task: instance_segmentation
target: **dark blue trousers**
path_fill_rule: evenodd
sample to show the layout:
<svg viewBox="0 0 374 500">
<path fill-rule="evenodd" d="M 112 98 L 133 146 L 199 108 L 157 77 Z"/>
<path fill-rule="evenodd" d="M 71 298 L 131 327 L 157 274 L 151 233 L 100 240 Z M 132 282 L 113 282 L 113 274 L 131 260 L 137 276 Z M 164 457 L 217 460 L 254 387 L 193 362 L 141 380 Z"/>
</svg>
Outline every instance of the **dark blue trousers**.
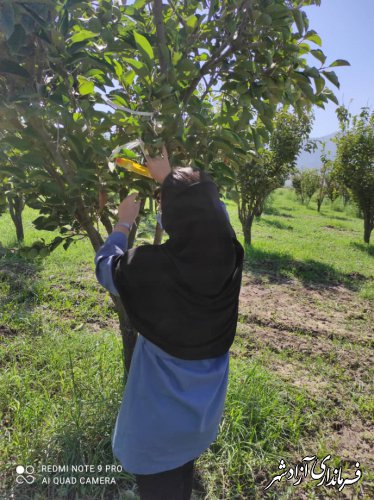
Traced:
<svg viewBox="0 0 374 500">
<path fill-rule="evenodd" d="M 165 471 L 159 473 L 142 475 L 136 474 L 136 479 L 141 500 L 190 500 L 192 492 L 193 474 L 194 460 L 193 460 L 177 468 Z"/>
</svg>

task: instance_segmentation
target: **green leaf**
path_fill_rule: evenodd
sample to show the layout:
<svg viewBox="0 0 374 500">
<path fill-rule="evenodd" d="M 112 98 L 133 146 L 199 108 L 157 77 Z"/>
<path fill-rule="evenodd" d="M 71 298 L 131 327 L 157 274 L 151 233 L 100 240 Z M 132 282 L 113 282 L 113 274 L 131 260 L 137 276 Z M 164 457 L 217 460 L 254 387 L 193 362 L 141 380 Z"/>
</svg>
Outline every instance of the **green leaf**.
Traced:
<svg viewBox="0 0 374 500">
<path fill-rule="evenodd" d="M 140 9 L 144 7 L 144 6 L 147 2 L 147 0 L 136 0 L 133 6 L 136 9 Z"/>
<path fill-rule="evenodd" d="M 300 36 L 302 36 L 304 31 L 305 27 L 301 10 L 295 9 L 293 11 L 293 16 Z"/>
<path fill-rule="evenodd" d="M 265 8 L 265 12 L 269 14 L 274 19 L 279 19 L 283 18 L 288 17 L 290 16 L 290 12 L 288 8 L 284 5 L 279 5 L 275 4 L 273 5 L 269 5 L 269 6 Z"/>
<path fill-rule="evenodd" d="M 98 34 L 88 30 L 80 30 L 80 31 L 74 34 L 70 39 L 71 42 L 74 43 L 83 41 L 98 37 L 99 36 Z"/>
<path fill-rule="evenodd" d="M 133 82 L 136 75 L 135 71 L 134 70 L 130 70 L 126 72 L 125 72 L 122 78 L 122 82 L 126 85 L 131 85 Z"/>
<path fill-rule="evenodd" d="M 272 132 L 274 127 L 273 122 L 270 116 L 269 116 L 264 113 L 259 116 L 259 117 L 265 126 L 268 131 Z"/>
<path fill-rule="evenodd" d="M 307 76 L 314 78 L 318 78 L 320 75 L 318 69 L 314 67 L 308 67 L 304 70 L 304 74 Z"/>
<path fill-rule="evenodd" d="M 212 163 L 212 170 L 216 175 L 218 174 L 222 177 L 223 177 L 234 180 L 235 178 L 235 173 L 232 168 L 231 168 L 223 162 L 221 161 L 216 161 Z"/>
<path fill-rule="evenodd" d="M 256 129 L 252 127 L 251 129 L 252 135 L 253 140 L 255 145 L 256 150 L 258 150 L 261 148 L 262 144 L 260 135 L 257 133 Z"/>
<path fill-rule="evenodd" d="M 316 50 L 312 50 L 309 52 L 323 64 L 325 63 L 326 59 L 326 57 L 324 53 L 319 49 L 314 49 Z"/>
<path fill-rule="evenodd" d="M 177 65 L 177 70 L 183 72 L 187 73 L 194 72 L 196 71 L 196 67 L 192 60 L 188 59 L 183 59 L 179 61 Z"/>
<path fill-rule="evenodd" d="M 313 42 L 319 46 L 322 46 L 322 41 L 319 35 L 313 30 L 311 30 L 306 34 L 305 39 L 309 40 Z"/>
<path fill-rule="evenodd" d="M 332 83 L 338 88 L 340 88 L 340 84 L 337 76 L 335 72 L 333 71 L 322 71 L 323 75 Z"/>
<path fill-rule="evenodd" d="M 196 25 L 198 20 L 196 16 L 194 15 L 192 15 L 188 17 L 186 21 L 187 26 L 193 29 Z"/>
<path fill-rule="evenodd" d="M 207 124 L 207 122 L 205 118 L 200 114 L 196 113 L 191 113 L 191 119 L 192 123 L 197 127 L 195 128 L 199 128 L 203 129 L 206 128 Z"/>
<path fill-rule="evenodd" d="M 5 73 L 14 74 L 20 76 L 24 78 L 31 78 L 30 74 L 22 67 L 20 65 L 13 61 L 5 59 L 1 59 L 0 62 L 0 73 Z"/>
<path fill-rule="evenodd" d="M 325 82 L 324 80 L 320 75 L 319 77 L 314 79 L 316 88 L 316 93 L 319 94 L 322 92 L 325 86 Z"/>
<path fill-rule="evenodd" d="M 115 73 L 118 79 L 120 79 L 123 73 L 123 68 L 121 64 L 115 59 L 113 59 L 113 63 L 115 71 Z"/>
<path fill-rule="evenodd" d="M 176 52 L 178 51 L 174 52 L 173 51 L 172 58 L 172 64 L 175 65 L 180 61 L 183 56 L 184 55 L 180 52 Z"/>
<path fill-rule="evenodd" d="M 265 13 L 262 13 L 260 17 L 258 18 L 257 22 L 261 24 L 266 26 L 270 26 L 272 23 L 272 17 L 269 15 Z"/>
<path fill-rule="evenodd" d="M 6 40 L 10 38 L 14 30 L 15 22 L 15 18 L 13 6 L 9 0 L 6 0 L 0 3 L 0 32 L 4 33 Z"/>
<path fill-rule="evenodd" d="M 345 66 L 351 66 L 349 62 L 345 60 L 339 59 L 335 61 L 330 65 L 330 67 Z"/>
<path fill-rule="evenodd" d="M 113 95 L 113 93 L 110 97 L 112 102 L 121 106 L 128 107 L 129 107 L 129 105 L 127 101 L 122 97 L 118 95 Z"/>
<path fill-rule="evenodd" d="M 152 61 L 154 60 L 154 53 L 152 47 L 146 37 L 134 31 L 134 38 L 137 46 L 140 51 L 144 54 Z"/>
<path fill-rule="evenodd" d="M 325 89 L 322 95 L 325 95 L 326 97 L 337 105 L 339 105 L 339 102 L 334 93 L 329 89 Z"/>
<path fill-rule="evenodd" d="M 304 84 L 300 82 L 299 85 L 299 86 L 306 98 L 312 102 L 314 101 L 314 94 L 312 86 L 309 84 Z"/>
<path fill-rule="evenodd" d="M 145 64 L 142 62 L 138 60 L 130 58 L 124 58 L 124 61 L 128 63 L 134 70 L 139 76 L 144 77 L 148 75 L 149 73 Z"/>
<path fill-rule="evenodd" d="M 80 94 L 80 95 L 84 96 L 85 95 L 92 94 L 94 91 L 94 82 L 81 75 L 78 75 L 78 79 L 79 85 L 78 90 Z"/>
</svg>

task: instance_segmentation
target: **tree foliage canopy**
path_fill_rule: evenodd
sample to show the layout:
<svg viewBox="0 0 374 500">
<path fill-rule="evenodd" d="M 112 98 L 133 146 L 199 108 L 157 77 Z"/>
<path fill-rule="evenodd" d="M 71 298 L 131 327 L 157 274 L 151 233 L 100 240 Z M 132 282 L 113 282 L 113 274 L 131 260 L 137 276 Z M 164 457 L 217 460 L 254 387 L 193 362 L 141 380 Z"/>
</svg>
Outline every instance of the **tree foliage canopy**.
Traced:
<svg viewBox="0 0 374 500">
<path fill-rule="evenodd" d="M 319 35 L 311 28 L 303 7 L 321 3 L 317 0 L 278 0 L 172 1 L 168 2 L 137 0 L 132 6 L 119 1 L 48 0 L 18 1 L 2 0 L 0 12 L 0 94 L 2 102 L 2 125 L 6 133 L 3 143 L 16 149 L 18 158 L 12 174 L 22 177 L 22 169 L 33 168 L 32 182 L 22 184 L 30 205 L 42 211 L 36 223 L 39 228 L 84 228 L 96 248 L 102 242 L 91 226 L 99 217 L 114 220 L 112 211 L 118 199 L 134 187 L 148 195 L 153 187 L 150 181 L 138 178 L 119 169 L 111 171 L 107 168 L 109 155 L 115 148 L 141 136 L 151 152 L 155 151 L 165 141 L 173 164 L 188 164 L 210 170 L 220 184 L 232 186 L 241 166 L 252 162 L 253 154 L 267 144 L 277 108 L 285 103 L 300 112 L 314 104 L 323 107 L 326 102 L 337 99 L 325 83 L 340 85 L 332 68 L 349 63 L 340 59 L 327 66 Z M 109 193 L 107 210 L 98 214 L 98 191 Z M 306 60 L 310 53 L 317 64 L 311 67 Z M 273 157 L 271 164 L 281 163 Z"/>
<path fill-rule="evenodd" d="M 363 108 L 359 115 L 352 116 L 345 107 L 339 107 L 337 111 L 340 122 L 341 132 L 336 138 L 337 148 L 337 152 L 335 164 L 335 171 L 338 178 L 343 185 L 350 190 L 354 199 L 357 203 L 364 215 L 364 240 L 369 244 L 371 232 L 374 226 L 374 113 L 367 108 Z"/>
</svg>

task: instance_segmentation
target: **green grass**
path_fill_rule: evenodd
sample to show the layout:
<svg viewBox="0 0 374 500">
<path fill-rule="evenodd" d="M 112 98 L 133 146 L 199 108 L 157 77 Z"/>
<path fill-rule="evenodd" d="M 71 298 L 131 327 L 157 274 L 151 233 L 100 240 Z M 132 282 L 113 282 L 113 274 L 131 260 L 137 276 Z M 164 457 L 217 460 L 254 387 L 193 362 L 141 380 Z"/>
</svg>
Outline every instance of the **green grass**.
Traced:
<svg viewBox="0 0 374 500">
<path fill-rule="evenodd" d="M 230 365 L 231 373 L 224 415 L 218 437 L 207 453 L 203 455 L 199 463 L 205 474 L 208 498 L 255 498 L 261 491 L 258 485 L 267 486 L 264 482 L 264 470 L 274 469 L 281 459 L 289 456 L 290 443 L 297 443 L 304 429 L 311 427 L 310 416 L 306 413 L 307 397 L 300 391 L 294 391 L 275 378 L 259 361 L 231 360 Z"/>
<path fill-rule="evenodd" d="M 66 251 L 61 247 L 44 259 L 29 261 L 18 256 L 13 226 L 8 215 L 0 217 L 1 241 L 3 247 L 16 250 L 0 254 L 0 418 L 0 455 L 1 487 L 8 497 L 13 491 L 17 498 L 131 498 L 135 478 L 124 472 L 113 473 L 117 484 L 108 486 L 66 485 L 41 485 L 40 478 L 31 486 L 15 484 L 16 465 L 77 464 L 103 465 L 118 464 L 111 451 L 111 436 L 124 387 L 121 340 L 117 326 L 118 322 L 109 294 L 97 284 L 94 273 L 94 252 L 88 240 L 79 241 Z M 232 357 L 228 396 L 220 433 L 216 441 L 199 459 L 197 475 L 209 499 L 265 498 L 263 487 L 277 468 L 280 458 L 291 458 L 307 435 L 312 435 L 323 418 L 323 409 L 310 400 L 306 392 L 278 379 L 271 366 L 271 356 L 264 350 L 261 357 Z M 291 190 L 282 189 L 277 191 L 261 219 L 256 221 L 253 230 L 253 246 L 246 249 L 246 272 L 253 276 L 259 275 L 264 285 L 274 279 L 296 279 L 305 286 L 343 284 L 364 300 L 374 300 L 373 246 L 362 243 L 363 222 L 355 217 L 355 207 L 342 207 L 339 203 L 323 206 L 320 215 L 312 202 L 310 207 L 300 206 Z M 24 219 L 26 246 L 41 238 L 51 242 L 56 233 L 35 230 L 31 223 L 38 213 L 26 208 Z M 228 200 L 227 204 L 231 219 L 239 239 L 243 242 L 235 204 Z M 358 395 L 356 404 L 366 416 L 372 410 L 372 401 Z M 148 241 L 151 235 L 145 232 L 151 225 L 152 217 L 142 225 L 141 241 Z M 294 488 L 282 485 L 284 498 L 292 498 Z M 268 491 L 267 498 L 279 498 L 278 493 Z M 321 358 L 321 370 L 326 361 Z"/>
<path fill-rule="evenodd" d="M 319 214 L 316 209 L 316 204 L 312 201 L 309 207 L 301 206 L 292 189 L 279 189 L 273 197 L 273 201 L 259 220 L 255 221 L 253 229 L 253 245 L 245 250 L 248 260 L 247 269 L 256 270 L 279 277 L 300 279 L 305 284 L 311 283 L 332 284 L 339 282 L 360 291 L 363 298 L 370 299 L 374 297 L 374 264 L 373 260 L 374 244 L 366 245 L 363 241 L 363 221 L 354 216 L 355 208 L 351 206 L 344 208 L 339 199 L 332 205 L 328 201 L 323 204 Z M 229 210 L 236 229 L 240 232 L 240 226 L 234 202 L 228 201 Z"/>
</svg>

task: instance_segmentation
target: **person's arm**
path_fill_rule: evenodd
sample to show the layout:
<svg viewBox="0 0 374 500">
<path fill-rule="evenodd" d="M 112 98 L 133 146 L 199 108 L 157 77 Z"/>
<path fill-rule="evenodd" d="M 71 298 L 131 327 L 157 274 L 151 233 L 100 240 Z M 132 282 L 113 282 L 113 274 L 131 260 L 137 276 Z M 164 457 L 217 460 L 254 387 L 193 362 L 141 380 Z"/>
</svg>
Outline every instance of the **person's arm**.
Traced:
<svg viewBox="0 0 374 500">
<path fill-rule="evenodd" d="M 100 248 L 96 254 L 94 261 L 96 266 L 95 271 L 98 282 L 111 293 L 114 295 L 119 296 L 118 290 L 116 288 L 113 281 L 112 270 L 112 265 L 114 257 L 119 255 L 123 255 L 127 249 L 128 241 L 128 237 L 124 232 L 115 230 L 108 237 L 105 242 Z"/>
<path fill-rule="evenodd" d="M 100 284 L 105 287 L 108 291 L 114 295 L 119 296 L 118 292 L 113 281 L 112 270 L 113 259 L 119 255 L 123 255 L 127 249 L 128 241 L 129 227 L 124 227 L 127 225 L 131 227 L 139 213 L 140 202 L 135 199 L 139 195 L 135 193 L 126 197 L 121 203 L 118 210 L 118 217 L 119 221 L 115 226 L 112 233 L 108 237 L 103 245 L 99 248 L 94 260 L 96 277 Z"/>
</svg>

